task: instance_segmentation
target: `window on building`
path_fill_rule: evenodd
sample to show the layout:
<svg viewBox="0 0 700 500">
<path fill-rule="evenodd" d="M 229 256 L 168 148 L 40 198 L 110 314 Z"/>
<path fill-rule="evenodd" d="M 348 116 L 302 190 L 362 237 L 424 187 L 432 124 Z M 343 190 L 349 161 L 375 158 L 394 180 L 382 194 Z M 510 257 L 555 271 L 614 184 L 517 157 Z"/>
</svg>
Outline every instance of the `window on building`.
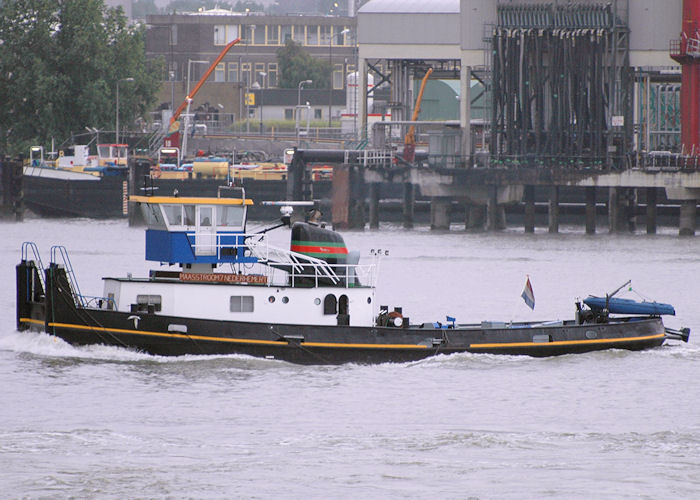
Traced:
<svg viewBox="0 0 700 500">
<path fill-rule="evenodd" d="M 315 46 L 319 45 L 319 26 L 315 25 L 307 26 L 307 45 L 311 46 Z"/>
<path fill-rule="evenodd" d="M 226 33 L 225 26 L 223 25 L 216 25 L 214 28 L 214 45 L 225 45 L 225 39 Z"/>
<path fill-rule="evenodd" d="M 230 312 L 242 313 L 250 312 L 254 312 L 254 296 L 230 296 Z"/>
<path fill-rule="evenodd" d="M 251 44 L 253 42 L 254 36 L 254 32 L 256 29 L 256 25 L 243 25 L 242 28 L 243 33 L 242 40 L 243 42 L 247 44 Z"/>
<path fill-rule="evenodd" d="M 171 34 L 170 39 L 169 41 L 171 45 L 177 45 L 177 33 L 178 35 L 177 25 L 171 25 Z"/>
<path fill-rule="evenodd" d="M 320 108 L 315 108 L 314 111 L 314 119 L 322 119 L 322 109 Z"/>
<path fill-rule="evenodd" d="M 251 83 L 251 63 L 247 62 L 248 63 L 242 63 L 241 66 L 241 79 L 245 86 L 249 86 Z"/>
<path fill-rule="evenodd" d="M 225 82 L 226 78 L 225 63 L 220 63 L 215 67 L 214 76 L 214 81 L 217 82 Z"/>
<path fill-rule="evenodd" d="M 292 26 L 288 25 L 283 25 L 285 26 L 280 26 L 280 40 L 281 44 L 285 44 L 288 40 L 292 39 Z"/>
<path fill-rule="evenodd" d="M 229 43 L 238 37 L 239 30 L 237 25 L 215 25 L 214 30 L 214 45 L 225 45 Z"/>
<path fill-rule="evenodd" d="M 321 25 L 323 26 L 319 26 L 320 40 L 319 39 L 320 45 L 324 45 L 328 46 L 330 41 L 331 30 L 331 26 L 327 25 Z"/>
<path fill-rule="evenodd" d="M 265 64 L 263 63 L 255 63 L 255 70 L 254 81 L 258 82 L 259 85 L 263 88 L 264 88 L 267 81 L 267 77 L 266 79 L 261 73 L 265 72 Z"/>
<path fill-rule="evenodd" d="M 343 80 L 343 64 L 334 64 L 333 71 L 333 89 L 344 89 Z"/>
<path fill-rule="evenodd" d="M 147 311 L 149 306 L 153 306 L 155 311 L 161 311 L 162 304 L 162 300 L 161 295 L 153 295 L 139 294 L 136 299 L 138 311 Z"/>
<path fill-rule="evenodd" d="M 335 37 L 334 44 L 342 45 L 343 46 L 351 44 L 351 32 L 349 31 L 341 35 L 342 31 L 346 30 L 350 30 L 350 28 L 346 26 L 341 27 L 335 27 L 335 31 L 339 36 Z"/>
<path fill-rule="evenodd" d="M 228 81 L 231 82 L 238 82 L 239 80 L 238 63 L 228 63 Z"/>
<path fill-rule="evenodd" d="M 259 25 L 254 31 L 253 36 L 254 34 L 254 39 L 253 43 L 256 45 L 263 45 L 265 44 L 266 34 L 266 26 L 264 25 Z"/>
<path fill-rule="evenodd" d="M 267 86 L 270 88 L 274 88 L 278 87 L 278 63 L 268 63 L 268 69 Z"/>
<path fill-rule="evenodd" d="M 268 25 L 267 28 L 267 45 L 279 45 L 280 41 L 280 25 Z"/>
<path fill-rule="evenodd" d="M 294 118 L 294 109 L 292 108 L 285 108 L 284 111 L 284 116 L 285 120 L 293 120 Z"/>
<path fill-rule="evenodd" d="M 293 40 L 297 43 L 302 44 L 300 45 L 305 45 L 305 26 L 301 25 L 296 25 L 294 26 L 293 35 Z"/>
</svg>

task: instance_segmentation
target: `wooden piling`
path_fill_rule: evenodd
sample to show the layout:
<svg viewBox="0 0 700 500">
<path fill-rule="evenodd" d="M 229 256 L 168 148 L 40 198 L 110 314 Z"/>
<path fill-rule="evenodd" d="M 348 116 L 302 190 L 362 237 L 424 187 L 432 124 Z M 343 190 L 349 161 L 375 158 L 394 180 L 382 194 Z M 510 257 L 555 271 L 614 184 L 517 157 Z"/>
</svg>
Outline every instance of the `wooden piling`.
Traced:
<svg viewBox="0 0 700 500">
<path fill-rule="evenodd" d="M 692 236 L 695 234 L 696 220 L 696 214 L 697 200 L 682 200 L 680 205 L 679 228 L 679 236 Z"/>
<path fill-rule="evenodd" d="M 414 215 L 415 193 L 415 186 L 409 182 L 404 182 L 403 197 L 403 227 L 407 229 L 412 229 L 414 226 Z"/>
<path fill-rule="evenodd" d="M 380 188 L 380 184 L 376 182 L 369 183 L 369 229 L 379 229 L 379 214 Z"/>
<path fill-rule="evenodd" d="M 657 192 L 655 187 L 651 187 L 646 189 L 646 230 L 647 234 L 656 234 L 657 230 Z"/>
<path fill-rule="evenodd" d="M 524 231 L 527 233 L 534 233 L 535 227 L 535 186 L 531 185 L 526 185 L 524 189 L 524 200 L 525 204 L 524 211 Z"/>
<path fill-rule="evenodd" d="M 596 230 L 596 217 L 597 213 L 596 202 L 596 187 L 590 186 L 585 188 L 586 205 L 585 210 L 585 216 L 586 234 L 595 234 Z"/>
<path fill-rule="evenodd" d="M 549 195 L 548 216 L 549 220 L 548 229 L 550 233 L 558 233 L 559 229 L 559 187 L 554 185 L 549 187 Z"/>
</svg>

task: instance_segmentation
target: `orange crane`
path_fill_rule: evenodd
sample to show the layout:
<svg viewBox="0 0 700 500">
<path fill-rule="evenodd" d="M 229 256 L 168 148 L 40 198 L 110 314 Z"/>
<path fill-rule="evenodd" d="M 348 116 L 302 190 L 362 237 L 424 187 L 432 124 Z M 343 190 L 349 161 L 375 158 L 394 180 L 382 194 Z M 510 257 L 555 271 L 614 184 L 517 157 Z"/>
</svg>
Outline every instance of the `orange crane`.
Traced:
<svg viewBox="0 0 700 500">
<path fill-rule="evenodd" d="M 230 49 L 242 39 L 236 38 L 224 47 L 220 53 L 207 70 L 195 86 L 185 98 L 181 104 L 174 112 L 169 122 L 168 133 L 165 146 L 170 147 L 179 147 L 179 136 L 173 137 L 179 130 L 179 124 L 178 119 L 182 113 L 187 107 L 197 93 L 210 75 L 221 61 Z"/>
<path fill-rule="evenodd" d="M 405 161 L 412 162 L 415 157 L 415 126 L 411 124 L 405 137 L 403 154 L 403 158 Z M 411 121 L 415 122 L 417 119 L 420 112 L 421 104 L 423 95 L 427 81 L 433 70 L 429 68 L 423 78 L 421 84 L 412 116 Z"/>
</svg>

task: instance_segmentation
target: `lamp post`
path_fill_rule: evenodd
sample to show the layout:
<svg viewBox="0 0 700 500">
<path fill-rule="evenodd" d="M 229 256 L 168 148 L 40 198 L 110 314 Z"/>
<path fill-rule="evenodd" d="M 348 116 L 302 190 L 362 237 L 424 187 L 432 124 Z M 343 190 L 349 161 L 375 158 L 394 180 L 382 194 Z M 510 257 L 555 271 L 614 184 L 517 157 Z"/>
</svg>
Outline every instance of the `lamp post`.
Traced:
<svg viewBox="0 0 700 500">
<path fill-rule="evenodd" d="M 134 77 L 126 77 L 128 78 L 118 79 L 116 83 L 116 113 L 115 134 L 115 143 L 119 145 L 119 82 L 124 81 L 134 81 Z"/>
<path fill-rule="evenodd" d="M 262 82 L 260 90 L 260 135 L 264 134 L 263 133 L 263 114 L 264 98 L 265 78 L 268 74 L 265 72 L 257 72 L 262 78 Z"/>
<path fill-rule="evenodd" d="M 250 107 L 247 96 L 251 85 L 250 78 L 252 74 L 252 64 L 250 61 L 248 54 L 248 48 L 254 38 L 255 28 L 256 30 L 256 25 L 252 24 L 248 26 L 249 37 L 246 41 L 246 45 L 245 52 L 246 62 L 249 66 L 249 71 L 244 75 L 246 90 L 245 92 L 246 96 L 246 102 L 245 106 L 246 114 L 246 133 L 250 133 Z"/>
<path fill-rule="evenodd" d="M 328 118 L 328 128 L 330 129 L 332 126 L 331 120 L 332 106 L 333 77 L 332 49 L 333 34 L 329 38 L 329 64 L 330 68 L 329 91 L 329 95 Z M 350 30 L 346 28 L 337 34 L 336 36 L 341 36 L 345 34 L 349 33 Z"/>
<path fill-rule="evenodd" d="M 204 64 L 208 64 L 209 62 L 210 61 L 202 60 L 194 60 L 188 59 L 187 90 L 187 97 L 189 97 L 190 92 L 191 70 L 191 65 L 199 63 Z"/>
<path fill-rule="evenodd" d="M 311 84 L 314 82 L 311 80 L 305 80 L 299 82 L 298 87 L 298 93 L 297 106 L 295 112 L 296 137 L 298 143 L 299 137 L 299 129 L 300 119 L 299 114 L 301 107 L 301 101 L 300 97 L 301 93 L 301 90 L 305 84 Z"/>
</svg>

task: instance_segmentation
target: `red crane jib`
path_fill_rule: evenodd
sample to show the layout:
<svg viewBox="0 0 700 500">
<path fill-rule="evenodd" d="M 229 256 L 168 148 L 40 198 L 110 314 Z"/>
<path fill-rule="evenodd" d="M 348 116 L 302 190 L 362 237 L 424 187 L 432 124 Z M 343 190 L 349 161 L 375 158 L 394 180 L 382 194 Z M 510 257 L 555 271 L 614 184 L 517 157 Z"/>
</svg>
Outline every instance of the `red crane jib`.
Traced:
<svg viewBox="0 0 700 500">
<path fill-rule="evenodd" d="M 174 112 L 170 120 L 170 126 L 175 122 L 186 107 L 189 100 L 192 100 L 207 79 L 230 49 L 242 39 L 237 38 L 225 46 L 193 89 L 191 90 L 190 95 L 186 96 L 184 100 L 178 108 Z"/>
</svg>

